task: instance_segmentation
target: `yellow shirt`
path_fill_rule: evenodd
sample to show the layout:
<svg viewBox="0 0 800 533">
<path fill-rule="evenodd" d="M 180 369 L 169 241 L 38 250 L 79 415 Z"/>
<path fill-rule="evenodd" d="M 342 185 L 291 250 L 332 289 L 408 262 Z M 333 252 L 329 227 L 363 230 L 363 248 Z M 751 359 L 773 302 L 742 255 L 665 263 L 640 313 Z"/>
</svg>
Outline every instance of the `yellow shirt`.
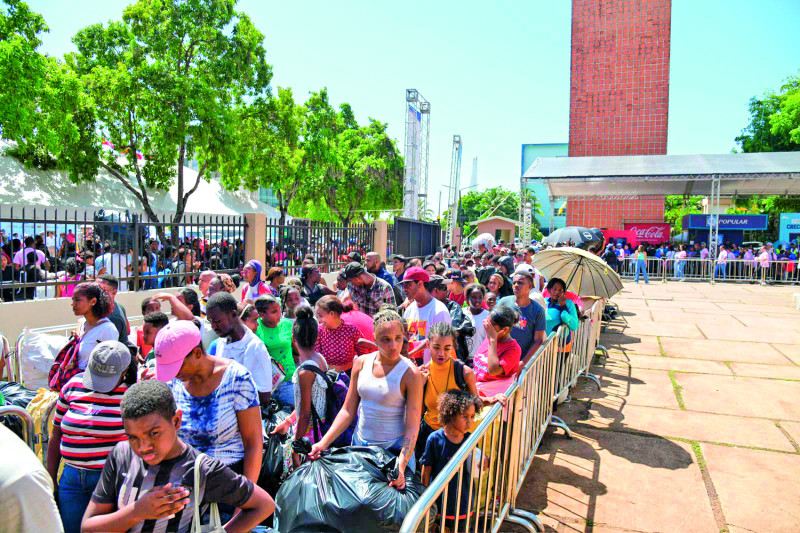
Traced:
<svg viewBox="0 0 800 533">
<path fill-rule="evenodd" d="M 439 395 L 446 391 L 459 388 L 455 380 L 453 359 L 449 359 L 446 365 L 438 365 L 431 361 L 429 365 L 429 372 L 423 400 L 425 409 L 424 422 L 434 430 L 438 430 L 443 426 L 439 420 L 438 401 Z M 474 422 L 471 426 L 470 431 L 474 430 L 477 426 L 478 422 Z"/>
</svg>

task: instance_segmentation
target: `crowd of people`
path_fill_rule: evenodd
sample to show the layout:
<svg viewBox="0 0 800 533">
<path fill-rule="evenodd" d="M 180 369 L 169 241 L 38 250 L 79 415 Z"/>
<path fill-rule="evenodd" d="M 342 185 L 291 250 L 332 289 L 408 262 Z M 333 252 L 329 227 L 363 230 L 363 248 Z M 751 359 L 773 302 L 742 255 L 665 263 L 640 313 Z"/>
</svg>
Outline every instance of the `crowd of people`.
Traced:
<svg viewBox="0 0 800 533">
<path fill-rule="evenodd" d="M 603 259 L 620 274 L 632 276 L 637 283 L 641 277 L 647 284 L 651 275 L 682 281 L 693 278 L 738 279 L 766 284 L 771 282 L 798 283 L 800 248 L 796 245 L 782 245 L 774 246 L 769 243 L 755 246 L 732 243 L 726 241 L 719 246 L 715 258 L 706 243 L 678 244 L 663 243 L 659 245 L 642 244 L 635 248 L 628 244 L 609 242 L 602 255 Z"/>
<path fill-rule="evenodd" d="M 102 240 L 96 235 L 78 237 L 70 230 L 57 236 L 51 231 L 31 236 L 8 235 L 0 229 L 0 302 L 6 302 L 57 297 L 71 297 L 78 283 L 94 280 L 98 275 L 109 274 L 118 278 L 121 291 L 179 287 L 195 284 L 199 273 L 205 270 L 227 270 L 238 271 L 244 263 L 244 242 L 240 239 L 221 239 L 214 244 L 205 239 L 185 237 L 177 242 L 152 238 L 142 242 L 138 257 L 134 257 L 133 240 L 124 234 L 114 239 Z M 138 280 L 136 288 L 132 282 L 135 273 Z"/>
<path fill-rule="evenodd" d="M 328 448 L 352 445 L 381 447 L 397 456 L 399 470 L 391 485 L 401 491 L 410 475 L 429 485 L 475 427 L 475 418 L 485 407 L 508 402 L 503 393 L 549 335 L 561 325 L 569 332 L 578 329 L 582 301 L 558 278 L 546 280 L 531 266 L 534 248 L 482 247 L 479 251 L 457 254 L 448 247 L 425 260 L 393 255 L 391 273 L 376 252 L 353 253 L 330 287 L 310 258 L 303 263 L 299 277 L 287 277 L 283 269 L 250 260 L 243 263 L 240 284 L 229 275 L 203 271 L 196 275 L 197 284 L 142 299 L 143 325 L 130 329 L 125 309 L 114 300 L 121 281 L 108 273 L 80 283 L 72 291 L 73 312 L 79 317 L 74 372 L 55 385 L 59 394 L 55 422 L 47 456 L 48 479 L 37 484 L 52 491 L 60 522 L 67 533 L 82 531 L 188 531 L 197 508 L 202 516 L 212 502 L 218 504 L 228 531 L 246 531 L 263 522 L 274 509 L 273 497 L 258 485 L 265 436 L 262 415 L 276 402 L 293 413 L 272 431 L 311 445 L 309 454 L 287 447 L 291 466 L 321 457 Z M 206 491 L 200 496 L 191 490 L 196 468 L 205 476 Z M 47 520 L 43 516 L 18 515 L 21 525 Z M 169 303 L 169 315 L 162 310 L 163 301 Z"/>
</svg>

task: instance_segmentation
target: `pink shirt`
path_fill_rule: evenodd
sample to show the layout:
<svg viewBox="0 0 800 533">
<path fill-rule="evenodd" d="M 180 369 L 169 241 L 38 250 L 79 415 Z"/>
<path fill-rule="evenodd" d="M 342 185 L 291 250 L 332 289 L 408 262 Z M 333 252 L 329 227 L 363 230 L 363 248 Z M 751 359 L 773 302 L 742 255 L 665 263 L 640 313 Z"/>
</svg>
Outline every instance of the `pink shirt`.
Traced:
<svg viewBox="0 0 800 533">
<path fill-rule="evenodd" d="M 318 339 L 315 348 L 325 359 L 329 366 L 344 367 L 351 365 L 354 359 L 357 354 L 356 349 L 358 339 L 361 338 L 361 333 L 357 327 L 350 324 L 344 323 L 334 330 L 329 329 L 323 324 L 319 325 Z"/>
<path fill-rule="evenodd" d="M 770 263 L 770 254 L 766 251 L 764 251 L 759 255 L 758 260 L 762 268 L 768 268 Z"/>
</svg>

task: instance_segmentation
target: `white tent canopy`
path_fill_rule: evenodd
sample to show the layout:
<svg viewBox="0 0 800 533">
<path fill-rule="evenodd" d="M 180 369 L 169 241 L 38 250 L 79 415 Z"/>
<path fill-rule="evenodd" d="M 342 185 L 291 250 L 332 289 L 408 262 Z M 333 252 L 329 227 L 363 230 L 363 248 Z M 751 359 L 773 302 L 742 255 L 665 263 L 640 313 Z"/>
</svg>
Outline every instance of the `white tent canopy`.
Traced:
<svg viewBox="0 0 800 533">
<path fill-rule="evenodd" d="M 538 158 L 524 174 L 523 179 L 542 179 L 549 189 L 551 196 L 575 196 L 697 194 L 708 195 L 712 193 L 712 181 L 717 180 L 721 186 L 718 194 L 725 196 L 760 194 L 800 194 L 800 152 L 768 152 L 733 154 L 572 157 L 558 157 Z"/>
<path fill-rule="evenodd" d="M 115 178 L 104 171 L 99 172 L 94 182 L 75 185 L 69 181 L 66 172 L 54 170 L 44 171 L 26 168 L 16 158 L 0 154 L 0 206 L 54 208 L 76 210 L 81 218 L 84 212 L 92 212 L 98 209 L 127 210 L 134 213 L 143 211 L 136 197 Z M 197 189 L 190 197 L 185 208 L 186 213 L 210 215 L 240 215 L 246 213 L 266 213 L 268 217 L 278 218 L 281 214 L 276 209 L 255 199 L 253 192 L 224 190 L 218 179 L 212 179 L 208 182 L 202 179 Z M 177 204 L 177 184 L 173 184 L 168 192 L 156 191 L 149 194 L 150 203 L 156 213 L 174 214 Z M 197 172 L 184 166 L 184 183 L 186 191 L 195 184 Z M 0 149 L 10 145 L 0 142 Z"/>
</svg>

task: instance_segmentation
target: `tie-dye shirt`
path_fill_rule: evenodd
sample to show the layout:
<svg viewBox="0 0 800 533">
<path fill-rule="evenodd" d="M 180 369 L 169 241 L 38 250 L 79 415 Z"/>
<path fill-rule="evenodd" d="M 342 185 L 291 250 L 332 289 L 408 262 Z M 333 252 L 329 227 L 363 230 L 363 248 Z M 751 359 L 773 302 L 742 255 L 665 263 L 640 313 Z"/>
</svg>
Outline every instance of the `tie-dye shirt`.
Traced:
<svg viewBox="0 0 800 533">
<path fill-rule="evenodd" d="M 211 394 L 203 397 L 195 397 L 190 394 L 180 379 L 174 379 L 169 384 L 176 401 L 177 407 L 183 414 L 182 424 L 178 433 L 183 441 L 226 465 L 232 465 L 244 458 L 244 445 L 238 425 L 237 412 L 260 405 L 256 386 L 250 373 L 245 367 L 235 361 L 231 361 L 224 374 L 221 382 Z"/>
</svg>

